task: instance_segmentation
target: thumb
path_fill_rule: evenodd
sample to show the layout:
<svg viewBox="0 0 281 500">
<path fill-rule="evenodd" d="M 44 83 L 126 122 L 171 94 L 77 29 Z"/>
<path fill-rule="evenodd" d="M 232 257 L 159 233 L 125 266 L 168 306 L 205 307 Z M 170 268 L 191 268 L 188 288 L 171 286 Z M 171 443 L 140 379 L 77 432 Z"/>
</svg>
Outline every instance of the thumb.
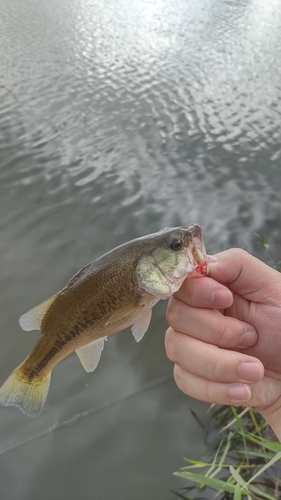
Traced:
<svg viewBox="0 0 281 500">
<path fill-rule="evenodd" d="M 219 282 L 227 286 L 232 291 L 240 295 L 249 300 L 256 302 L 268 303 L 272 304 L 281 300 L 281 274 L 247 252 L 241 249 L 233 248 L 216 254 L 217 262 L 209 264 L 209 276 Z"/>
</svg>

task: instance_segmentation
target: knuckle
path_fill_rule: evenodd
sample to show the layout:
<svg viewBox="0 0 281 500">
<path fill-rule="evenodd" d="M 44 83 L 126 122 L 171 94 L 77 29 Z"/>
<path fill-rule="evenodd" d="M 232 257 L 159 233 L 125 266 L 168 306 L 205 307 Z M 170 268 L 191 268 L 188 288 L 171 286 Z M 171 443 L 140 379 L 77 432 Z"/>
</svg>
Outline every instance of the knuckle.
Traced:
<svg viewBox="0 0 281 500">
<path fill-rule="evenodd" d="M 251 261 L 254 259 L 252 255 L 245 250 L 241 248 L 233 248 L 228 250 L 233 256 L 242 262 L 246 262 L 246 263 Z"/>
<path fill-rule="evenodd" d="M 230 251 L 231 253 L 236 255 L 239 256 L 244 257 L 242 256 L 247 255 L 247 252 L 242 248 L 236 247 L 232 247 L 234 248 L 229 249 L 229 253 Z"/>
<path fill-rule="evenodd" d="M 222 322 L 221 320 L 218 324 L 218 322 L 214 325 L 210 326 L 210 338 L 212 339 L 212 343 L 217 346 L 220 347 L 231 347 L 230 343 L 231 344 L 233 344 L 233 333 L 229 327 L 228 320 L 228 318 L 224 317 Z"/>
<path fill-rule="evenodd" d="M 227 344 L 227 339 L 229 336 L 228 332 L 229 332 L 228 328 L 226 326 L 222 326 L 217 333 L 217 344 L 220 346 L 226 346 Z"/>
<path fill-rule="evenodd" d="M 219 352 L 215 359 L 213 365 L 213 376 L 215 381 L 220 380 L 222 372 L 223 373 L 225 373 L 225 369 L 228 368 L 225 366 L 224 359 Z"/>
<path fill-rule="evenodd" d="M 213 393 L 213 384 L 209 381 L 207 380 L 205 384 L 205 401 L 211 404 L 216 403 Z"/>
<path fill-rule="evenodd" d="M 223 324 L 217 332 L 216 330 L 216 342 L 218 346 L 226 348 L 230 348 L 237 347 L 239 344 L 240 339 L 245 328 L 241 323 L 236 321 L 236 319 L 229 317 L 225 317 Z"/>
<path fill-rule="evenodd" d="M 217 381 L 221 381 L 225 375 L 226 372 L 228 368 L 225 359 L 222 355 L 221 351 L 218 347 L 218 349 L 215 357 L 213 353 L 212 352 L 212 356 L 207 360 L 206 365 L 206 375 L 208 380 Z"/>
</svg>

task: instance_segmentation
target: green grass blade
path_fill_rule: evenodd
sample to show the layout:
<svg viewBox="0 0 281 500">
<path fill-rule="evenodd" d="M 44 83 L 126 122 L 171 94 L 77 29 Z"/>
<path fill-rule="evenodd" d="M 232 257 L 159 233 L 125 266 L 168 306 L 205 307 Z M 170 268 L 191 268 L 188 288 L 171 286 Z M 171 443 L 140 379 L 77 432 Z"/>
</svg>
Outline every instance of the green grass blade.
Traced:
<svg viewBox="0 0 281 500">
<path fill-rule="evenodd" d="M 248 450 L 246 451 L 236 450 L 237 455 L 243 455 L 247 454 L 250 457 L 258 458 L 262 458 L 267 460 L 273 458 L 271 457 L 275 456 L 275 452 L 274 454 L 271 452 L 261 452 Z"/>
<path fill-rule="evenodd" d="M 184 462 L 185 461 L 193 465 L 200 467 L 206 467 L 211 464 L 204 462 L 192 459 L 184 458 Z M 188 465 L 187 467 L 189 467 Z"/>
<path fill-rule="evenodd" d="M 194 465 L 190 465 L 183 468 L 182 470 L 186 471 L 187 470 L 193 470 L 200 469 L 208 467 L 208 464 L 192 464 Z"/>
<path fill-rule="evenodd" d="M 235 485 L 232 484 L 219 479 L 217 479 L 204 476 L 206 475 L 191 473 L 187 471 L 186 471 L 184 472 L 179 472 L 173 473 L 177 476 L 194 482 L 201 485 L 207 486 L 215 490 L 221 491 L 226 491 L 234 494 L 235 492 Z"/>
<path fill-rule="evenodd" d="M 267 500 L 276 500 L 276 498 L 257 487 L 251 484 L 250 484 L 248 488 L 249 491 L 255 493 L 253 494 L 258 495 L 258 498 L 263 498 Z"/>
<path fill-rule="evenodd" d="M 255 474 L 254 474 L 246 484 L 246 487 L 251 483 L 258 477 L 262 474 L 270 467 L 275 464 L 275 463 L 281 459 L 281 452 L 279 452 L 268 462 Z"/>
<path fill-rule="evenodd" d="M 234 500 L 241 500 L 242 498 L 241 492 L 241 488 L 239 484 L 238 483 L 235 485 Z"/>
<path fill-rule="evenodd" d="M 259 436 L 260 436 L 261 428 L 262 426 L 259 425 L 256 418 L 256 414 L 254 409 L 253 408 L 249 408 L 249 414 L 253 423 L 255 431 L 255 433 Z"/>
<path fill-rule="evenodd" d="M 224 461 L 229 451 L 230 446 L 233 435 L 234 434 L 230 432 L 225 446 L 220 459 L 218 463 L 217 462 L 218 457 L 222 447 L 224 440 L 225 439 L 221 440 L 212 463 L 211 467 L 209 469 L 205 474 L 205 476 L 214 477 L 221 471 L 224 465 Z"/>
<path fill-rule="evenodd" d="M 209 469 L 205 474 L 205 476 L 212 476 L 217 474 L 221 469 L 221 467 L 217 465 L 217 459 L 218 457 L 223 444 L 223 440 L 221 440 L 219 444 L 218 448 L 213 459 L 212 464 Z M 225 456 L 224 452 L 221 456 Z"/>
<path fill-rule="evenodd" d="M 281 451 L 281 443 L 276 442 L 265 439 L 261 437 L 254 436 L 254 435 L 250 433 L 246 433 L 246 437 L 252 442 L 275 453 L 277 453 Z"/>
<path fill-rule="evenodd" d="M 239 485 L 244 487 L 246 485 L 246 481 L 242 478 L 238 471 L 231 465 L 230 464 L 229 470 L 235 480 Z"/>
<path fill-rule="evenodd" d="M 189 410 L 191 414 L 200 427 L 204 430 L 205 430 L 205 426 L 200 419 L 196 412 L 190 408 L 189 409 Z"/>
</svg>

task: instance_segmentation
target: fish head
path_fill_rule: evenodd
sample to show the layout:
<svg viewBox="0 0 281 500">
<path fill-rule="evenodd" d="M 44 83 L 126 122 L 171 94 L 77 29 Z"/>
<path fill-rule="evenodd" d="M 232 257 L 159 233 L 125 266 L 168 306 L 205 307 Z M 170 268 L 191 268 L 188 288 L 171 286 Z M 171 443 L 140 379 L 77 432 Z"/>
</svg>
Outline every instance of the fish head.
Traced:
<svg viewBox="0 0 281 500">
<path fill-rule="evenodd" d="M 197 277 L 206 275 L 208 271 L 206 251 L 202 235 L 201 229 L 199 225 L 194 225 L 187 227 L 182 226 L 166 229 L 152 235 L 153 241 L 150 248 L 149 254 L 140 259 L 137 270 L 138 280 L 139 286 L 159 298 L 168 298 L 180 288 L 186 277 Z"/>
</svg>

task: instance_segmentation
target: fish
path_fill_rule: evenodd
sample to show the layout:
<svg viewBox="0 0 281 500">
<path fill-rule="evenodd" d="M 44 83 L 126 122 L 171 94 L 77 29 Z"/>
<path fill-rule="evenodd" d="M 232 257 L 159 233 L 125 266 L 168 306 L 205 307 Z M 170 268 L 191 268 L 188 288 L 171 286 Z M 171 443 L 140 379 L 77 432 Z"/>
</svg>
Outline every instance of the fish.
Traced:
<svg viewBox="0 0 281 500">
<path fill-rule="evenodd" d="M 0 388 L 0 405 L 17 407 L 30 417 L 38 416 L 41 412 L 48 393 L 52 369 L 75 350 L 86 372 L 93 372 L 98 364 L 107 336 L 131 326 L 134 338 L 138 342 L 142 339 L 149 326 L 153 307 L 161 299 L 166 300 L 177 291 L 187 277 L 204 276 L 209 271 L 205 247 L 200 226 L 195 224 L 188 227 L 182 226 L 164 229 L 154 233 L 134 239 L 111 250 L 87 265 L 74 275 L 63 289 L 21 316 L 19 320 L 20 325 L 24 331 L 41 330 L 41 335 L 28 356 L 12 373 Z"/>
</svg>

